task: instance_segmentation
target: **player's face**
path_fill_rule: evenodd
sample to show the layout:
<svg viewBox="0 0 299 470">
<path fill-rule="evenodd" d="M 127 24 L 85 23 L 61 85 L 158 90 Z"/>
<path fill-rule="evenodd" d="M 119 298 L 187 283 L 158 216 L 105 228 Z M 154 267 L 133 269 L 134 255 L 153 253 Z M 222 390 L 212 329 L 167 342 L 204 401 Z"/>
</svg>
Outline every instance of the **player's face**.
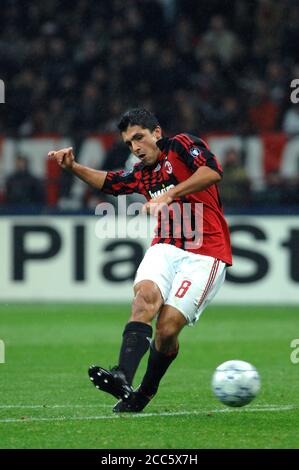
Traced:
<svg viewBox="0 0 299 470">
<path fill-rule="evenodd" d="M 156 162 L 161 152 L 156 143 L 162 136 L 161 128 L 158 126 L 152 131 L 146 128 L 144 128 L 138 125 L 134 125 L 128 127 L 126 131 L 122 132 L 122 137 L 124 141 L 129 147 L 132 152 L 136 156 L 147 166 L 152 165 Z"/>
</svg>

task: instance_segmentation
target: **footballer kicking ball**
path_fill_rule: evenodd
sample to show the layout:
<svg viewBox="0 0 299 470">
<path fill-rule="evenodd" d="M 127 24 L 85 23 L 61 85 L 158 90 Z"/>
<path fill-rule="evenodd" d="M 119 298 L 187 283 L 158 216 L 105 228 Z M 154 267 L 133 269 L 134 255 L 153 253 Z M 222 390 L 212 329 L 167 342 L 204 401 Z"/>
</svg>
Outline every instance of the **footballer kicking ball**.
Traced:
<svg viewBox="0 0 299 470">
<path fill-rule="evenodd" d="M 239 360 L 231 360 L 225 362 L 218 366 L 213 375 L 212 382 L 212 389 L 217 398 L 226 405 L 234 407 L 239 407 L 249 404 L 256 396 L 260 389 L 260 378 L 258 372 L 254 366 L 247 362 Z"/>
</svg>

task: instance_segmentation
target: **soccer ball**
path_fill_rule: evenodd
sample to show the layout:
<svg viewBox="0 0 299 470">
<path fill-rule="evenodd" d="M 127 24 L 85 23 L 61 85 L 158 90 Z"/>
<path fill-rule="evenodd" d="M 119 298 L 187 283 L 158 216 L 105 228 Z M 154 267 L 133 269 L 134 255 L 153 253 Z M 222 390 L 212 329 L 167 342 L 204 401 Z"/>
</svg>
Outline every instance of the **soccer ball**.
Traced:
<svg viewBox="0 0 299 470">
<path fill-rule="evenodd" d="M 251 402 L 255 397 L 259 391 L 260 387 L 260 377 L 255 367 L 248 362 L 237 360 L 231 360 L 225 362 L 218 366 L 213 375 L 212 382 L 212 389 L 217 398 L 226 405 L 234 407 L 241 407 Z"/>
</svg>

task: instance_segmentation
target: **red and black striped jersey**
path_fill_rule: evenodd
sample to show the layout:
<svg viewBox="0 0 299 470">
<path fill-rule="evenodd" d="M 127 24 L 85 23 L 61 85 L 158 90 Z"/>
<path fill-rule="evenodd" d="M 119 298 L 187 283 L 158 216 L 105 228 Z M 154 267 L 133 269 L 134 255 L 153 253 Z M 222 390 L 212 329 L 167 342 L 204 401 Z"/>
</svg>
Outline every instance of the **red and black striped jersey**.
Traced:
<svg viewBox="0 0 299 470">
<path fill-rule="evenodd" d="M 155 237 L 151 243 L 165 243 L 172 244 L 179 248 L 220 259 L 228 265 L 232 265 L 232 260 L 229 230 L 224 216 L 217 186 L 214 184 L 202 191 L 190 194 L 174 201 L 165 211 L 159 214 Z M 155 198 L 181 182 L 187 179 L 201 166 L 207 166 L 218 172 L 222 177 L 222 169 L 214 154 L 210 150 L 207 144 L 201 139 L 190 134 L 182 133 L 170 138 L 162 138 L 156 144 L 162 152 L 155 164 L 151 166 L 145 166 L 142 162 L 138 163 L 129 171 L 108 172 L 102 191 L 116 196 L 122 194 L 139 193 L 144 195 L 147 200 Z"/>
</svg>

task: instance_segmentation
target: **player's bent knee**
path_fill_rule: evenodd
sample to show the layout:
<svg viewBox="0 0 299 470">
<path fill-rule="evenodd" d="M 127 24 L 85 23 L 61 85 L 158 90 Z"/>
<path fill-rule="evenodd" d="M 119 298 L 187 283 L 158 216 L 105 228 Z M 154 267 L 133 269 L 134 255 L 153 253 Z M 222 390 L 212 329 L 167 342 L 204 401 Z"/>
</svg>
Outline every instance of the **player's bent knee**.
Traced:
<svg viewBox="0 0 299 470">
<path fill-rule="evenodd" d="M 156 328 L 155 341 L 156 348 L 161 352 L 167 354 L 176 352 L 178 348 L 178 335 L 179 333 L 177 329 L 170 327 L 165 327 L 161 328 Z"/>
<path fill-rule="evenodd" d="M 177 316 L 173 315 L 169 315 L 169 311 L 167 312 L 167 306 L 159 317 L 157 322 L 156 327 L 155 341 L 157 349 L 161 352 L 167 353 L 171 353 L 178 349 L 178 336 L 180 332 L 186 323 L 185 319 L 181 315 Z M 165 315 L 166 312 L 168 313 Z"/>
<path fill-rule="evenodd" d="M 187 323 L 185 317 L 179 312 L 171 307 L 167 305 L 162 309 L 162 311 L 158 318 L 156 326 L 156 334 L 162 339 L 172 338 L 176 338 Z"/>
<path fill-rule="evenodd" d="M 156 338 L 157 338 L 162 342 L 171 341 L 176 339 L 179 333 L 179 331 L 176 326 L 172 324 L 168 325 L 158 325 L 157 323 L 156 328 Z"/>
</svg>

